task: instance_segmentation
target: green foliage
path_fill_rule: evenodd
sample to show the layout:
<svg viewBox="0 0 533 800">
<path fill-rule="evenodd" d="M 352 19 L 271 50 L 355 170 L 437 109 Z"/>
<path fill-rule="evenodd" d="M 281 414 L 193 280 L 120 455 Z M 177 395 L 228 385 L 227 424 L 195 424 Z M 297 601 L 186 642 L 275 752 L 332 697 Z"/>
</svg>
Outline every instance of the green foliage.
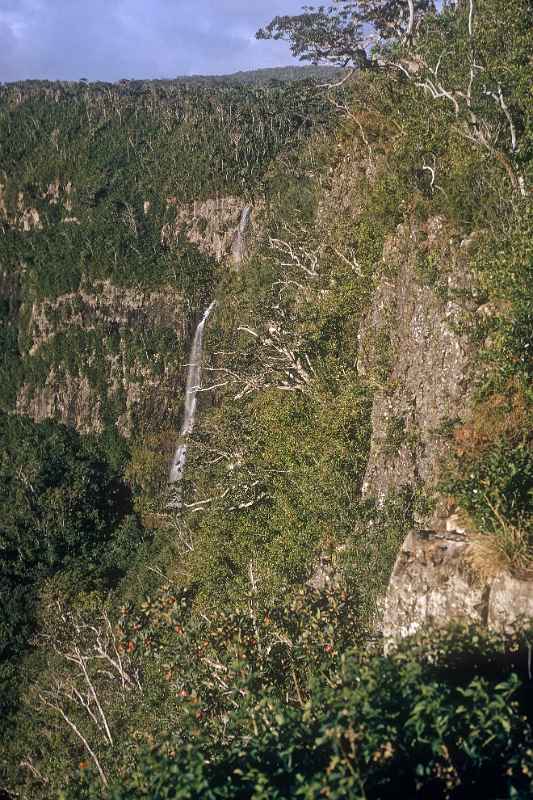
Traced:
<svg viewBox="0 0 533 800">
<path fill-rule="evenodd" d="M 253 190 L 265 168 L 279 149 L 305 133 L 308 115 L 318 113 L 317 122 L 327 117 L 312 85 L 299 85 L 263 90 L 252 87 L 222 87 L 206 89 L 192 87 L 155 85 L 137 93 L 125 87 L 94 85 L 89 89 L 74 85 L 67 88 L 53 84 L 45 88 L 12 85 L 1 88 L 0 138 L 4 141 L 4 166 L 9 180 L 8 191 L 25 191 L 36 203 L 51 182 L 59 178 L 61 185 L 74 184 L 74 206 L 85 211 L 88 219 L 81 219 L 82 227 L 104 209 L 119 216 L 126 203 L 136 211 L 145 199 L 155 202 L 154 211 L 164 212 L 165 198 L 173 196 L 180 202 L 214 195 L 222 190 L 228 194 Z M 22 147 L 31 148 L 31 153 L 20 159 Z M 15 103 L 19 92 L 24 102 Z"/>
<path fill-rule="evenodd" d="M 488 314 L 479 320 L 479 336 L 483 343 L 479 356 L 483 378 L 480 383 L 470 421 L 455 430 L 456 455 L 445 489 L 456 497 L 458 502 L 473 518 L 483 532 L 497 531 L 499 523 L 493 509 L 509 522 L 528 529 L 532 508 L 532 491 L 533 467 L 530 436 L 531 424 L 531 298 L 533 255 L 531 247 L 531 211 L 527 210 L 511 221 L 507 230 L 498 229 L 481 238 L 473 258 Z"/>
<path fill-rule="evenodd" d="M 224 444 L 219 428 L 217 432 L 220 445 L 234 448 L 239 441 L 243 457 L 231 474 L 231 490 L 223 500 L 212 505 L 195 525 L 195 551 L 189 559 L 193 580 L 201 580 L 207 598 L 219 593 L 239 591 L 247 577 L 249 562 L 253 561 L 267 585 L 295 584 L 303 580 L 312 569 L 321 547 L 345 541 L 353 529 L 358 491 L 368 446 L 368 398 L 356 387 L 348 385 L 330 390 L 324 387 L 311 397 L 263 395 L 251 401 L 246 418 L 236 427 L 236 417 L 232 417 L 233 425 L 226 433 L 230 439 Z M 217 481 L 229 488 L 225 463 L 203 480 Z M 219 416 L 210 422 L 218 428 Z"/>
<path fill-rule="evenodd" d="M 128 495 L 95 447 L 85 442 L 73 431 L 51 423 L 34 424 L 27 419 L 2 415 L 0 432 L 2 447 L 1 477 L 2 529 L 2 563 L 9 564 L 11 573 L 34 577 L 48 573 L 79 559 L 89 571 L 98 566 L 101 546 L 129 506 Z"/>
<path fill-rule="evenodd" d="M 69 587 L 67 592 L 72 596 L 91 587 L 105 587 L 115 584 L 130 563 L 141 535 L 139 525 L 131 510 L 132 503 L 129 491 L 95 442 L 81 437 L 74 431 L 51 422 L 36 425 L 28 419 L 2 414 L 0 418 L 0 589 L 1 603 L 0 626 L 0 664 L 7 683 L 2 689 L 5 715 L 12 701 L 13 662 L 25 651 L 34 625 L 34 614 L 40 588 L 45 578 L 61 573 Z"/>
<path fill-rule="evenodd" d="M 351 590 L 359 599 L 361 617 L 369 624 L 379 624 L 381 609 L 380 602 L 384 595 L 400 548 L 408 532 L 413 526 L 417 500 L 416 494 L 408 486 L 404 490 L 389 493 L 384 502 L 380 505 L 373 499 L 359 503 L 354 530 L 342 559 L 344 571 L 349 577 Z"/>
<path fill-rule="evenodd" d="M 468 472 L 464 473 L 448 486 L 449 491 L 456 497 L 460 505 L 477 519 L 483 530 L 490 531 L 496 523 L 490 506 L 496 507 L 505 518 L 518 523 L 530 517 L 533 510 L 533 457 L 530 446 L 525 442 L 512 447 L 506 441 L 496 443 L 485 452 L 482 457 L 470 463 Z"/>
<path fill-rule="evenodd" d="M 398 40 L 411 35 L 409 28 L 415 25 L 415 17 L 410 21 L 400 0 L 341 0 L 334 6 L 304 7 L 304 12 L 296 16 L 278 16 L 256 34 L 259 39 L 286 40 L 290 42 L 293 55 L 316 64 L 323 62 L 335 64 L 344 68 L 348 66 L 368 68 L 373 64 L 368 53 L 368 29 L 378 34 L 377 38 L 384 42 L 392 38 Z M 417 26 L 420 21 L 419 17 L 429 10 L 433 10 L 433 4 L 428 0 L 415 0 L 413 7 Z"/>
<path fill-rule="evenodd" d="M 488 796 L 526 798 L 532 787 L 533 743 L 526 672 L 528 632 L 505 638 L 470 627 L 428 632 L 406 641 L 385 656 L 371 648 L 349 646 L 350 616 L 345 597 L 303 595 L 293 603 L 265 608 L 252 594 L 248 609 L 218 613 L 191 627 L 184 618 L 185 598 L 149 605 L 142 620 L 132 624 L 147 653 L 157 653 L 167 677 L 180 698 L 180 732 L 149 752 L 140 750 L 135 767 L 122 774 L 103 795 L 118 800 L 143 796 L 235 798 L 344 797 L 384 798 L 402 796 L 460 799 L 481 791 Z M 68 789 L 63 797 L 101 797 L 102 788 L 91 771 Z"/>
<path fill-rule="evenodd" d="M 1 208 L 0 262 L 2 266 L 1 300 L 5 304 L 16 284 L 16 301 L 0 318 L 0 340 L 2 344 L 0 408 L 11 410 L 22 386 L 30 397 L 41 392 L 48 376 L 62 372 L 68 361 L 71 378 L 88 379 L 107 429 L 126 411 L 125 398 L 118 393 L 111 399 L 106 391 L 111 379 L 109 346 L 118 353 L 123 343 L 137 371 L 143 369 L 168 374 L 170 359 L 179 364 L 179 346 L 164 325 L 149 331 L 111 318 L 121 312 L 112 307 L 103 321 L 94 306 L 80 306 L 77 317 L 89 330 L 71 340 L 72 330 L 63 335 L 62 325 L 73 328 L 61 304 L 55 311 L 46 304 L 75 293 L 99 296 L 105 284 L 147 293 L 156 288 L 183 293 L 184 330 L 212 295 L 218 278 L 215 259 L 200 252 L 184 238 L 163 237 L 164 225 L 175 226 L 177 206 L 188 208 L 189 203 L 211 197 L 254 197 L 271 162 L 282 151 L 294 149 L 317 127 L 327 125 L 331 114 L 311 81 L 262 88 L 236 79 L 234 83 L 212 84 L 169 82 L 88 85 L 33 82 L 0 86 Z M 43 349 L 30 323 L 44 305 L 51 332 Z M 142 408 L 134 422 L 141 424 Z"/>
<path fill-rule="evenodd" d="M 185 76 L 175 79 L 173 83 L 189 85 L 231 85 L 276 86 L 282 83 L 307 80 L 311 80 L 323 82 L 327 80 L 334 80 L 338 74 L 337 70 L 324 66 L 307 65 L 301 66 L 293 66 L 268 68 L 246 71 L 241 71 L 227 75 L 213 76 Z M 157 81 L 159 85 L 169 83 L 165 81 Z"/>
<path fill-rule="evenodd" d="M 471 343 L 480 346 L 478 397 L 473 416 L 452 431 L 457 457 L 446 487 L 484 533 L 525 530 L 532 470 L 529 446 L 531 317 L 531 219 L 520 189 L 531 177 L 530 3 L 481 0 L 475 4 L 475 37 L 469 37 L 467 3 L 449 4 L 436 15 L 417 2 L 415 33 L 406 36 L 406 3 L 369 1 L 277 19 L 266 35 L 289 35 L 299 54 L 369 63 L 369 51 L 358 49 L 361 22 L 379 26 L 379 58 L 406 67 L 368 71 L 327 96 L 310 83 L 260 88 L 237 75 L 231 82 L 123 82 L 119 85 L 31 83 L 0 87 L 0 142 L 3 154 L 0 313 L 2 408 L 12 410 L 22 384 L 30 399 L 48 381 L 87 380 L 105 428 L 100 444 L 59 427 L 2 418 L 2 572 L 5 711 L 11 711 L 19 693 L 24 706 L 11 718 L 0 780 L 23 797 L 90 797 L 389 798 L 529 797 L 532 790 L 532 736 L 525 654 L 531 633 L 507 641 L 474 629 L 428 634 L 383 654 L 372 634 L 393 563 L 406 533 L 430 507 L 422 488 L 412 484 L 385 498 L 361 498 L 371 438 L 372 392 L 395 392 L 388 383 L 393 357 L 395 308 L 386 309 L 377 325 L 368 309 L 377 282 L 393 278 L 403 257 L 428 295 L 477 315 Z M 173 321 L 129 317 L 119 324 L 98 297 L 110 285 L 143 299 L 156 290 L 180 308 L 179 327 L 191 331 L 199 311 L 216 296 L 218 308 L 209 322 L 200 418 L 190 442 L 181 514 L 166 503 L 165 466 L 180 403 L 174 400 L 187 345 Z M 183 237 L 166 237 L 178 211 L 196 200 L 231 196 L 256 205 L 247 256 L 241 265 L 217 264 Z M 142 390 L 143 398 L 131 420 L 135 438 L 131 454 L 116 431 L 127 405 L 125 387 L 114 383 L 117 369 Z M 392 416 L 385 446 L 391 454 L 416 442 L 417 427 Z M 439 62 L 439 78 L 459 105 L 420 89 Z M 373 330 L 375 359 L 367 368 L 359 351 L 361 324 Z M 419 236 L 430 220 L 442 220 L 447 242 L 431 245 Z M 465 287 L 451 286 L 448 257 L 465 264 Z M 308 587 L 325 579 L 334 575 L 334 590 L 319 595 Z M 25 661 L 18 660 L 38 620 L 38 638 Z M 81 668 L 66 657 L 81 652 L 94 695 Z M 499 87 L 516 130 L 517 146 L 497 91 Z M 158 407 L 144 397 L 151 381 L 157 386 Z M 111 786 L 105 791 L 94 771 L 98 761 Z M 113 659 L 102 671 L 102 641 Z M 33 341 L 40 310 L 42 341 Z M 170 577 L 173 589 L 159 593 L 160 583 Z M 136 514 L 156 535 L 143 535 Z M 467 97 L 472 59 L 478 65 Z M 118 477 L 124 469 L 135 496 Z M 64 722 L 66 713 L 86 739 Z"/>
<path fill-rule="evenodd" d="M 10 377 L 10 381 L 3 381 L 0 386 L 0 408 L 12 407 L 16 398 L 16 389 L 20 375 L 20 356 L 18 338 L 17 319 L 20 303 L 18 295 L 18 287 L 15 281 L 15 285 L 7 285 L 0 294 L 0 373 Z M 4 293 L 10 296 L 4 297 Z"/>
</svg>

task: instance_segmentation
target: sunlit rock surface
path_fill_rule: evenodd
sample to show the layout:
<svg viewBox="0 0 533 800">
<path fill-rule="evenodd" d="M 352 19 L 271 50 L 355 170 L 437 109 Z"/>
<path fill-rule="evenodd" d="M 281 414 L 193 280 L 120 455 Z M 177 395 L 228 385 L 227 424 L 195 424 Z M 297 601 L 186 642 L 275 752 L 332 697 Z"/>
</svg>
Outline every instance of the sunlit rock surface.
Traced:
<svg viewBox="0 0 533 800">
<path fill-rule="evenodd" d="M 382 630 L 385 640 L 398 640 L 428 626 L 442 626 L 452 622 L 477 623 L 505 633 L 521 618 L 533 619 L 533 579 L 503 574 L 484 584 L 477 581 L 468 566 L 464 555 L 469 543 L 467 535 L 451 532 L 438 534 L 434 531 L 415 530 L 409 533 L 397 558 L 386 595 Z"/>
</svg>

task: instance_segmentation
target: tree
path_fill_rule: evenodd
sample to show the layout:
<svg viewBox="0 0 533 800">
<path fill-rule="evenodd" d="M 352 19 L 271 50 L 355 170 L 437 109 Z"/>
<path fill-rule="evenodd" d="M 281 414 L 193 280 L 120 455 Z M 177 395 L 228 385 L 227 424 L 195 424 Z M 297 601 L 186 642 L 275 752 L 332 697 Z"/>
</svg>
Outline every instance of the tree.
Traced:
<svg viewBox="0 0 533 800">
<path fill-rule="evenodd" d="M 5 705 L 0 705 L 0 711 L 5 712 L 14 698 L 12 687 L 14 676 L 12 667 L 15 659 L 23 653 L 34 625 L 34 608 L 39 587 L 44 579 L 62 572 L 73 595 L 89 584 L 112 583 L 121 573 L 121 568 L 141 535 L 136 518 L 132 515 L 129 491 L 92 440 L 53 422 L 37 424 L 26 418 L 0 413 L 0 684 Z"/>
<path fill-rule="evenodd" d="M 29 420 L 2 415 L 0 419 L 0 440 L 3 446 L 0 461 L 0 506 L 3 512 L 0 527 L 0 562 L 2 570 L 26 579 L 48 574 L 76 561 L 85 560 L 85 567 L 89 569 L 101 560 L 100 549 L 108 539 L 114 527 L 129 509 L 130 503 L 126 490 L 93 444 L 73 431 L 51 422 L 36 425 Z"/>
<path fill-rule="evenodd" d="M 317 64 L 324 62 L 350 69 L 343 81 L 357 69 L 376 69 L 388 71 L 413 84 L 435 102 L 449 105 L 461 135 L 500 164 L 506 172 L 514 191 L 524 197 L 528 195 L 525 177 L 520 168 L 521 154 L 529 144 L 527 138 L 528 100 L 524 99 L 521 83 L 528 70 L 529 41 L 533 19 L 531 4 L 520 0 L 508 4 L 498 0 L 467 0 L 443 4 L 438 14 L 433 0 L 337 0 L 334 6 L 305 7 L 304 13 L 294 16 L 278 16 L 256 35 L 261 39 L 288 40 L 294 55 Z"/>
<path fill-rule="evenodd" d="M 347 0 L 337 0 L 334 6 L 305 7 L 303 14 L 290 16 L 277 16 L 264 28 L 257 32 L 258 39 L 289 40 L 294 55 L 317 64 L 324 61 L 342 67 L 369 68 L 377 65 L 372 52 L 373 47 L 382 47 L 388 43 L 412 41 L 425 14 L 436 9 L 432 0 L 361 0 L 354 2 Z"/>
</svg>

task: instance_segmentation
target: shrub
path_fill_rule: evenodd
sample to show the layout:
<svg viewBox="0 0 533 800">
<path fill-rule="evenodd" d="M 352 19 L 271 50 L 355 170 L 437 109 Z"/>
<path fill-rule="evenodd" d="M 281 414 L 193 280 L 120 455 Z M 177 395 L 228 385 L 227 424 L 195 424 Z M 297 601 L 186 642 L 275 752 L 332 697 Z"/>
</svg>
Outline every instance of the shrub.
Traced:
<svg viewBox="0 0 533 800">
<path fill-rule="evenodd" d="M 471 540 L 467 552 L 467 560 L 478 577 L 484 582 L 490 580 L 503 572 L 509 571 L 521 574 L 533 570 L 533 538 L 531 534 L 531 527 L 525 519 L 522 526 L 514 525 L 504 518 L 495 508 L 491 507 L 495 520 L 495 527 L 491 533 L 484 533 L 476 532 L 471 535 Z"/>
<path fill-rule="evenodd" d="M 264 685 L 258 692 L 256 672 L 235 673 L 230 644 L 238 639 L 234 628 L 225 628 L 231 650 L 214 682 L 226 682 L 234 703 L 228 703 L 224 725 L 214 738 L 209 713 L 196 698 L 186 739 L 143 753 L 135 766 L 114 783 L 107 796 L 113 800 L 130 800 L 141 797 L 263 799 L 313 798 L 385 800 L 400 797 L 456 800 L 477 797 L 526 798 L 533 789 L 533 740 L 526 673 L 527 644 L 532 631 L 506 639 L 472 628 L 456 627 L 444 632 L 430 632 L 404 642 L 388 656 L 351 649 L 334 662 L 334 668 L 313 670 L 302 698 L 289 699 Z M 103 796 L 91 773 L 69 789 L 64 798 L 94 798 Z"/>
</svg>

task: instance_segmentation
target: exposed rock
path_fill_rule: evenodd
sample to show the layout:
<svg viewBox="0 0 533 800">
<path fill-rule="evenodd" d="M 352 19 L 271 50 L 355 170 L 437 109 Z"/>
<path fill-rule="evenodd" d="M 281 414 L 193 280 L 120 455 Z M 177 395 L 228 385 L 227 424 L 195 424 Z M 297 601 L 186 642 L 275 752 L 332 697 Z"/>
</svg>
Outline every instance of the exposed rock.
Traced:
<svg viewBox="0 0 533 800">
<path fill-rule="evenodd" d="M 234 234 L 231 249 L 231 256 L 235 264 L 241 264 L 245 257 L 247 249 L 248 229 L 250 224 L 252 211 L 251 206 L 246 206 L 241 213 L 239 224 Z"/>
<path fill-rule="evenodd" d="M 142 419 L 148 425 L 167 424 L 179 413 L 184 377 L 182 353 L 186 351 L 190 320 L 190 308 L 185 309 L 183 297 L 174 286 L 165 286 L 153 291 L 115 285 L 110 282 L 83 276 L 78 290 L 21 307 L 18 299 L 14 313 L 20 330 L 19 337 L 23 369 L 29 368 L 30 377 L 18 387 L 16 411 L 40 421 L 51 417 L 85 432 L 103 430 L 112 418 L 121 433 L 128 436 L 137 430 Z M 175 222 L 163 227 L 162 238 L 169 245 L 183 234 L 202 251 L 220 260 L 228 256 L 238 263 L 245 255 L 255 212 L 239 198 L 226 197 L 178 206 L 175 198 L 168 198 L 167 205 L 176 209 Z M 10 206 L 4 180 L 0 187 L 0 212 L 9 224 L 25 231 L 42 229 L 41 215 L 20 190 Z M 56 178 L 40 190 L 39 200 L 61 208 L 63 224 L 80 225 L 80 218 L 72 213 L 74 187 Z M 176 347 L 163 355 L 150 353 L 143 342 L 144 331 L 151 335 L 158 330 L 176 332 Z M 84 337 L 83 356 L 76 348 L 71 357 L 62 344 L 57 349 L 51 340 L 64 334 L 78 336 L 77 330 Z M 0 293 L 11 298 L 17 297 L 18 278 L 0 274 Z M 151 202 L 147 200 L 143 203 L 144 215 L 150 215 Z"/>
<path fill-rule="evenodd" d="M 474 578 L 465 559 L 465 552 L 469 544 L 468 537 L 459 533 L 437 534 L 433 531 L 423 531 L 417 530 L 410 533 L 404 543 L 393 570 L 385 600 L 382 631 L 386 641 L 393 641 L 415 633 L 422 628 L 430 626 L 443 626 L 453 621 L 474 622 L 505 633 L 520 616 L 533 619 L 533 580 L 521 580 L 508 574 L 503 574 L 483 585 Z"/>
<path fill-rule="evenodd" d="M 33 229 L 42 230 L 43 226 L 41 222 L 40 215 L 36 208 L 26 206 L 24 194 L 23 192 L 18 192 L 17 197 L 17 210 L 18 214 L 13 223 L 26 232 L 33 230 Z"/>
<path fill-rule="evenodd" d="M 116 426 L 120 433 L 127 438 L 135 432 L 140 420 L 169 425 L 179 409 L 179 399 L 182 393 L 182 383 L 184 378 L 181 361 L 175 357 L 170 364 L 165 364 L 162 372 L 156 373 L 151 365 L 134 360 L 131 364 L 128 356 L 126 343 L 122 339 L 119 357 L 108 357 L 109 373 L 107 395 L 110 400 L 121 395 L 123 411 L 116 420 Z"/>
<path fill-rule="evenodd" d="M 383 622 L 383 634 L 386 639 L 397 639 L 412 634 L 425 625 L 443 623 L 460 619 L 482 623 L 486 622 L 488 598 L 486 588 L 478 585 L 468 570 L 463 556 L 468 543 L 464 537 L 449 538 L 437 535 L 432 531 L 413 531 L 408 536 L 400 552 L 392 574 L 386 598 Z"/>
<path fill-rule="evenodd" d="M 440 218 L 434 218 L 418 230 L 406 225 L 399 226 L 397 235 L 387 242 L 384 251 L 384 262 L 370 308 L 360 327 L 358 371 L 375 389 L 373 406 L 371 451 L 364 482 L 363 494 L 376 497 L 381 503 L 389 492 L 404 487 L 432 486 L 438 478 L 439 467 L 449 445 L 441 430 L 448 420 L 464 417 L 470 404 L 472 347 L 468 334 L 468 326 L 475 310 L 460 294 L 469 284 L 467 264 L 452 242 L 451 233 Z M 432 526 L 430 519 L 420 519 L 421 524 Z"/>
<path fill-rule="evenodd" d="M 4 218 L 8 224 L 27 232 L 44 229 L 39 210 L 29 204 L 23 191 L 17 191 L 15 208 L 12 204 L 10 209 L 6 193 L 7 179 L 5 183 L 0 183 L 0 217 Z M 47 202 L 51 205 L 57 205 L 62 203 L 63 207 L 69 215 L 73 208 L 72 198 L 73 186 L 69 180 L 63 187 L 57 177 L 46 189 L 39 194 L 39 199 Z M 62 221 L 75 221 L 75 217 L 68 218 Z"/>
<path fill-rule="evenodd" d="M 101 432 L 103 428 L 100 399 L 96 390 L 91 384 L 86 376 L 75 376 L 64 370 L 52 369 L 46 379 L 45 385 L 36 389 L 32 390 L 26 385 L 22 387 L 17 398 L 16 407 L 17 413 L 32 417 L 37 422 L 52 418 L 77 428 L 81 432 Z"/>
<path fill-rule="evenodd" d="M 41 222 L 39 212 L 34 208 L 28 208 L 23 211 L 21 215 L 20 222 L 24 231 L 28 232 L 35 229 L 38 230 L 42 230 L 43 226 Z"/>
<path fill-rule="evenodd" d="M 59 201 L 60 193 L 60 182 L 58 177 L 53 182 L 49 184 L 46 192 L 41 196 L 45 199 L 52 205 L 56 205 Z"/>
<path fill-rule="evenodd" d="M 72 182 L 68 181 L 64 188 L 65 193 L 67 196 L 64 202 L 64 207 L 67 212 L 71 212 L 73 208 L 73 204 L 70 198 L 73 190 Z"/>
<path fill-rule="evenodd" d="M 488 615 L 488 621 L 489 627 L 503 631 L 508 630 L 515 622 L 521 618 L 533 620 L 533 574 L 530 579 L 524 578 L 520 579 L 509 574 L 501 574 L 493 581 L 490 591 Z"/>
<path fill-rule="evenodd" d="M 167 206 L 176 206 L 176 222 L 164 224 L 161 237 L 163 243 L 169 245 L 178 240 L 181 235 L 185 235 L 188 241 L 196 245 L 201 252 L 213 256 L 219 261 L 232 252 L 233 246 L 239 232 L 243 214 L 247 207 L 242 199 L 234 197 L 220 197 L 178 206 L 175 198 L 167 198 Z M 249 221 L 253 223 L 258 206 L 251 210 Z"/>
<path fill-rule="evenodd" d="M 46 345 L 55 337 L 65 332 L 72 333 L 77 329 L 85 334 L 92 331 L 97 333 L 96 339 L 88 339 L 77 368 L 53 361 L 46 378 L 23 384 L 19 389 L 16 406 L 16 412 L 30 416 L 37 421 L 53 418 L 84 431 L 101 431 L 104 426 L 104 406 L 112 401 L 117 429 L 127 437 L 135 431 L 140 419 L 156 422 L 163 419 L 172 419 L 179 409 L 183 371 L 180 357 L 187 334 L 187 328 L 182 296 L 174 287 L 168 286 L 153 291 L 120 287 L 108 281 L 91 282 L 83 277 L 79 291 L 36 303 L 29 309 L 23 307 L 19 318 L 27 320 L 22 339 L 26 344 L 26 357 L 40 359 L 42 350 L 47 359 Z M 143 345 L 143 331 L 175 330 L 176 348 L 164 357 L 157 353 L 150 358 Z M 99 377 L 95 378 L 92 371 L 95 364 L 99 365 Z"/>
<path fill-rule="evenodd" d="M 177 330 L 182 327 L 184 312 L 182 295 L 173 286 L 166 286 L 152 291 L 114 285 L 110 280 L 90 282 L 86 277 L 82 277 L 81 284 L 78 291 L 58 296 L 53 300 L 46 299 L 32 306 L 27 333 L 31 344 L 29 352 L 33 356 L 52 337 L 74 326 L 80 327 L 85 331 L 94 330 L 103 324 L 107 324 L 115 330 L 122 328 L 126 329 L 171 326 Z"/>
<path fill-rule="evenodd" d="M 91 381 L 87 374 L 72 374 L 60 365 L 52 367 L 43 384 L 23 384 L 18 393 L 16 404 L 17 413 L 29 416 L 37 422 L 54 419 L 85 433 L 99 433 L 105 426 L 102 402 L 119 399 L 119 407 L 124 410 L 113 420 L 118 430 L 124 437 L 129 437 L 138 430 L 139 422 L 143 421 L 148 425 L 170 423 L 179 409 L 179 398 L 181 394 L 182 371 L 179 359 L 171 366 L 166 366 L 162 375 L 154 371 L 151 366 L 134 359 L 106 355 L 104 360 L 106 387 L 103 395 L 101 387 Z"/>
<path fill-rule="evenodd" d="M 341 561 L 343 553 L 345 553 L 347 548 L 345 544 L 328 551 L 322 551 L 319 555 L 314 567 L 313 573 L 306 584 L 317 591 L 322 591 L 327 588 L 335 587 L 340 585 L 342 579 L 343 573 Z"/>
</svg>

